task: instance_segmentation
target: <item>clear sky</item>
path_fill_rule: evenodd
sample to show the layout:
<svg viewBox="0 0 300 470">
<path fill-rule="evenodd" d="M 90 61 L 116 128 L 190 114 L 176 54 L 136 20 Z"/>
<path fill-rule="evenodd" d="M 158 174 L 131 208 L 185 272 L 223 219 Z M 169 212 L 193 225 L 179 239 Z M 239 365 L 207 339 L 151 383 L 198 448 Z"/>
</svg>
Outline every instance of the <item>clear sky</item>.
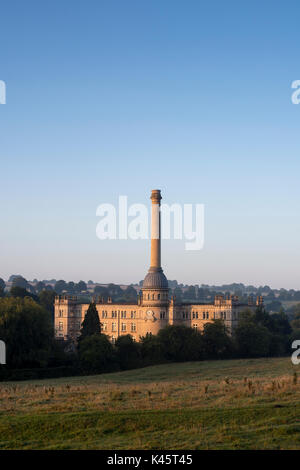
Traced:
<svg viewBox="0 0 300 470">
<path fill-rule="evenodd" d="M 118 0 L 53 1 L 12 0 L 1 4 L 0 45 L 0 78 L 7 84 L 7 105 L 0 105 L 0 144 L 1 166 L 0 202 L 1 214 L 0 247 L 0 277 L 7 279 L 10 274 L 19 273 L 27 278 L 79 280 L 124 283 L 137 282 L 144 277 L 149 263 L 149 243 L 145 241 L 101 241 L 96 238 L 96 207 L 103 202 L 116 203 L 119 195 L 127 195 L 130 203 L 149 203 L 150 189 L 161 188 L 165 203 L 205 203 L 205 245 L 202 251 L 187 252 L 182 241 L 163 242 L 163 266 L 167 277 L 185 283 L 214 284 L 238 282 L 300 289 L 299 201 L 300 197 L 300 107 L 291 103 L 291 83 L 299 78 L 300 1 L 238 1 Z"/>
</svg>

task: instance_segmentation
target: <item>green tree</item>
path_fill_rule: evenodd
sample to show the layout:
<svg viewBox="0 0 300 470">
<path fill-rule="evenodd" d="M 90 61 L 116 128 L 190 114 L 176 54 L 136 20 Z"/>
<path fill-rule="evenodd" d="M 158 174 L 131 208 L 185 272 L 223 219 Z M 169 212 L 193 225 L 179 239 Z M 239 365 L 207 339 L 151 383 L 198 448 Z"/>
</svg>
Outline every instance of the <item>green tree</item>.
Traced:
<svg viewBox="0 0 300 470">
<path fill-rule="evenodd" d="M 85 282 L 81 280 L 82 281 L 80 281 L 76 284 L 75 285 L 75 292 L 80 293 L 87 290 L 87 286 Z"/>
<path fill-rule="evenodd" d="M 15 368 L 39 366 L 46 366 L 49 358 L 53 334 L 53 329 L 50 322 L 49 315 L 42 307 L 29 297 L 21 298 L 6 297 L 0 300 L 0 338 L 6 343 L 7 349 L 7 361 L 8 367 Z"/>
<path fill-rule="evenodd" d="M 92 373 L 98 373 L 107 372 L 111 371 L 116 370 L 117 366 L 114 348 L 110 342 L 107 336 L 103 334 L 92 334 L 94 335 L 87 336 L 80 341 L 78 350 L 79 356 L 79 361 L 81 369 L 85 372 Z"/>
<path fill-rule="evenodd" d="M 96 306 L 94 302 L 90 303 L 89 307 L 85 315 L 84 321 L 82 323 L 82 327 L 80 332 L 80 336 L 79 340 L 81 341 L 83 339 L 88 336 L 96 335 L 101 333 L 101 326 L 98 313 Z"/>
<path fill-rule="evenodd" d="M 140 337 L 140 348 L 142 361 L 144 365 L 156 364 L 164 361 L 161 345 L 157 336 L 150 333 L 147 333 L 144 337 Z"/>
<path fill-rule="evenodd" d="M 227 331 L 223 319 L 217 319 L 210 323 L 206 323 L 202 334 L 205 356 L 209 358 L 221 358 L 230 357 L 233 353 L 233 344 L 232 340 Z"/>
<path fill-rule="evenodd" d="M 18 298 L 16 297 L 22 298 L 29 297 L 36 301 L 38 301 L 38 296 L 29 292 L 25 289 L 21 287 L 17 286 L 15 286 L 10 289 L 10 296 L 13 297 Z"/>
<path fill-rule="evenodd" d="M 5 281 L 1 278 L 0 279 L 0 297 L 4 297 L 5 296 L 5 292 L 4 290 L 6 286 L 6 285 Z"/>
<path fill-rule="evenodd" d="M 40 281 L 36 284 L 35 289 L 35 290 L 38 294 L 39 293 L 46 288 L 46 286 L 44 282 Z"/>
<path fill-rule="evenodd" d="M 115 344 L 117 355 L 117 359 L 118 363 L 123 370 L 128 369 L 135 368 L 141 365 L 140 347 L 139 343 L 135 342 L 132 337 L 133 336 L 129 335 L 119 336 Z"/>
<path fill-rule="evenodd" d="M 292 310 L 293 312 L 293 318 L 291 322 L 291 327 L 292 325 L 293 330 L 297 330 L 300 329 L 300 304 L 298 304 L 294 306 Z"/>
<path fill-rule="evenodd" d="M 137 292 L 132 286 L 128 286 L 124 292 L 122 297 L 123 297 L 125 301 L 129 301 L 136 302 L 137 298 Z"/>
<path fill-rule="evenodd" d="M 50 314 L 50 318 L 51 316 L 52 323 L 54 323 L 54 304 L 56 293 L 52 290 L 42 290 L 39 295 L 39 301 L 43 308 L 45 308 Z"/>
<path fill-rule="evenodd" d="M 14 277 L 12 283 L 12 287 L 20 287 L 24 289 L 27 289 L 29 286 L 29 284 L 27 280 L 23 277 L 19 275 Z"/>
<path fill-rule="evenodd" d="M 178 325 L 170 325 L 158 331 L 158 339 L 161 346 L 163 356 L 166 360 L 175 361 L 200 360 L 203 356 L 203 340 L 201 334 L 194 329 L 189 327 Z"/>
<path fill-rule="evenodd" d="M 56 282 L 55 285 L 54 289 L 57 294 L 62 294 L 63 291 L 67 291 L 67 284 L 64 280 L 60 280 Z"/>
<path fill-rule="evenodd" d="M 236 343 L 238 354 L 242 357 L 263 357 L 268 355 L 269 353 L 271 341 L 271 335 L 268 329 L 264 326 L 257 324 L 252 320 L 246 319 L 242 319 L 239 323 L 234 332 L 234 336 Z"/>
</svg>

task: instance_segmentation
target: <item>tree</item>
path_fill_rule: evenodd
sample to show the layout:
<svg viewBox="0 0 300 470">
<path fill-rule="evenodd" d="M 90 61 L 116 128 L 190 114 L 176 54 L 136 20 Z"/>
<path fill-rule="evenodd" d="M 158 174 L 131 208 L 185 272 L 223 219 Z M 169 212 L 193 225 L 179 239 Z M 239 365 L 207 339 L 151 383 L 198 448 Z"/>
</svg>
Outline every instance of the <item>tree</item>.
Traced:
<svg viewBox="0 0 300 470">
<path fill-rule="evenodd" d="M 167 360 L 176 361 L 199 360 L 203 357 L 203 340 L 201 334 L 194 329 L 189 327 L 178 325 L 170 325 L 158 331 L 158 340 L 161 346 L 163 357 Z"/>
<path fill-rule="evenodd" d="M 38 296 L 29 292 L 25 289 L 21 287 L 17 286 L 15 286 L 10 289 L 10 296 L 13 297 L 17 297 L 22 298 L 29 297 L 36 301 L 38 301 Z"/>
<path fill-rule="evenodd" d="M 56 282 L 55 285 L 54 289 L 57 294 L 62 294 L 62 292 L 67 290 L 67 284 L 64 280 L 60 280 Z"/>
<path fill-rule="evenodd" d="M 102 296 L 106 298 L 109 296 L 109 293 L 107 288 L 102 286 L 96 286 L 94 289 L 94 294 Z"/>
<path fill-rule="evenodd" d="M 135 368 L 141 365 L 140 348 L 139 344 L 133 340 L 132 336 L 128 334 L 129 335 L 119 336 L 115 344 L 117 355 L 117 359 L 118 363 L 123 370 L 128 369 Z"/>
<path fill-rule="evenodd" d="M 20 287 L 24 289 L 27 289 L 29 286 L 29 284 L 27 280 L 23 277 L 19 275 L 14 277 L 12 283 L 12 287 Z"/>
<path fill-rule="evenodd" d="M 74 294 L 75 292 L 75 283 L 72 281 L 71 281 L 67 283 L 67 287 L 66 288 L 68 293 L 70 294 Z"/>
<path fill-rule="evenodd" d="M 202 337 L 203 337 L 203 341 L 205 356 L 209 358 L 221 358 L 230 357 L 233 352 L 233 345 L 231 337 L 227 333 L 227 332 L 223 319 L 217 319 L 210 323 L 205 324 Z"/>
<path fill-rule="evenodd" d="M 80 293 L 87 290 L 87 286 L 85 282 L 81 280 L 82 281 L 80 281 L 76 284 L 75 285 L 75 292 Z"/>
<path fill-rule="evenodd" d="M 236 343 L 238 354 L 242 357 L 260 357 L 267 356 L 269 353 L 271 341 L 271 335 L 267 328 L 256 323 L 252 320 L 246 319 L 242 319 L 239 323 L 234 332 L 234 336 Z"/>
<path fill-rule="evenodd" d="M 196 293 L 195 286 L 189 286 L 187 290 L 188 291 L 185 291 L 183 295 L 186 299 L 191 300 L 195 300 L 196 298 Z"/>
<path fill-rule="evenodd" d="M 300 304 L 298 304 L 293 307 L 293 318 L 291 322 L 292 328 L 295 330 L 300 329 Z"/>
<path fill-rule="evenodd" d="M 6 286 L 5 282 L 1 277 L 0 280 L 0 297 L 4 297 L 5 296 L 5 292 L 4 290 Z"/>
<path fill-rule="evenodd" d="M 42 290 L 39 295 L 39 301 L 43 308 L 49 312 L 51 317 L 52 323 L 54 323 L 54 304 L 56 293 L 52 290 Z"/>
<path fill-rule="evenodd" d="M 277 334 L 286 336 L 291 334 L 292 330 L 288 317 L 282 309 L 280 312 L 275 314 L 271 315 L 272 319 L 272 331 Z"/>
<path fill-rule="evenodd" d="M 81 367 L 83 371 L 91 373 L 97 373 L 108 372 L 117 369 L 115 354 L 114 349 L 107 336 L 103 334 L 93 334 L 83 338 L 80 342 L 78 347 L 80 368 Z"/>
<path fill-rule="evenodd" d="M 101 333 L 101 326 L 97 309 L 95 303 L 90 303 L 89 307 L 85 315 L 84 321 L 82 323 L 82 327 L 80 332 L 81 334 L 79 339 L 80 341 L 86 337 L 89 336 L 96 335 Z"/>
<path fill-rule="evenodd" d="M 173 291 L 173 295 L 175 296 L 177 301 L 180 302 L 182 302 L 182 290 L 178 287 L 176 287 Z"/>
<path fill-rule="evenodd" d="M 123 298 L 127 301 L 129 301 L 136 302 L 137 298 L 137 293 L 135 289 L 131 286 L 128 286 L 124 292 L 123 293 Z"/>
<path fill-rule="evenodd" d="M 164 361 L 161 345 L 158 339 L 157 335 L 152 335 L 151 333 L 147 333 L 145 336 L 140 338 L 140 344 L 139 342 L 140 347 L 141 357 L 144 365 L 156 364 Z"/>
<path fill-rule="evenodd" d="M 39 293 L 46 288 L 46 286 L 44 282 L 40 281 L 36 284 L 35 289 L 35 290 L 38 294 Z"/>
<path fill-rule="evenodd" d="M 7 363 L 8 367 L 15 368 L 39 366 L 46 366 L 49 357 L 53 334 L 53 329 L 50 322 L 49 315 L 42 307 L 29 297 L 21 298 L 6 297 L 0 300 L 0 338 L 6 343 L 7 349 Z"/>
</svg>

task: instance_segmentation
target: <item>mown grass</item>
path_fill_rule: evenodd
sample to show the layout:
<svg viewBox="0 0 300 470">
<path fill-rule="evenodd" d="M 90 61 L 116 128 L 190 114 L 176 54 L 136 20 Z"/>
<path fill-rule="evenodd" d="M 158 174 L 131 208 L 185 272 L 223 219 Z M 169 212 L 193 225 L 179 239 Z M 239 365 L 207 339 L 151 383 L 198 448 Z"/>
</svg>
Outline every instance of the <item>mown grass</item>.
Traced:
<svg viewBox="0 0 300 470">
<path fill-rule="evenodd" d="M 297 366 L 293 366 L 289 358 L 213 361 L 162 365 L 129 371 L 95 376 L 0 384 L 0 449 L 6 449 L 295 449 L 300 448 L 300 379 L 297 375 Z"/>
</svg>

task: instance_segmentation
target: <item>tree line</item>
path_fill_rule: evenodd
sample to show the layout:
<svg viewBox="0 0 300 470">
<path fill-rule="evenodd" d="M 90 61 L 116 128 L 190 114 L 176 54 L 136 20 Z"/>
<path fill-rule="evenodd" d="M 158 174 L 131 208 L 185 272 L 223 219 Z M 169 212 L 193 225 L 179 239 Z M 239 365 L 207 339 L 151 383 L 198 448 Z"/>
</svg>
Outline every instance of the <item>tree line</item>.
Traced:
<svg viewBox="0 0 300 470">
<path fill-rule="evenodd" d="M 284 312 L 270 314 L 262 307 L 257 308 L 254 313 L 247 309 L 242 313 L 233 335 L 229 334 L 222 319 L 206 324 L 202 332 L 189 327 L 177 325 L 168 326 L 155 335 L 146 335 L 136 343 L 130 335 L 120 336 L 113 345 L 108 336 L 102 332 L 96 305 L 91 302 L 82 325 L 77 346 L 53 339 L 53 302 L 55 293 L 45 290 L 37 296 L 19 287 L 13 287 L 9 293 L 0 299 L 0 339 L 5 341 L 7 348 L 7 366 L 0 366 L 0 377 L 5 369 L 49 369 L 70 367 L 73 374 L 97 373 L 134 368 L 171 361 L 194 361 L 214 359 L 260 357 L 281 356 L 291 353 L 291 344 L 294 339 L 300 339 L 300 305 L 296 306 L 292 323 Z"/>
</svg>

